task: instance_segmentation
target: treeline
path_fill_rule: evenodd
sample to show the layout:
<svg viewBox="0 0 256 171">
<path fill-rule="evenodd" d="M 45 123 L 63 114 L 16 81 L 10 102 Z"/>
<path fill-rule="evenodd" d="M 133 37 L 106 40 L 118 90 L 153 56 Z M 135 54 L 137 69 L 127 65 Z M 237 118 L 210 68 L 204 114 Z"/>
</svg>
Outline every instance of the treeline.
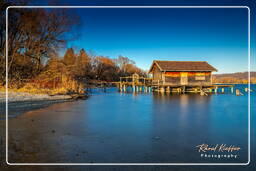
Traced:
<svg viewBox="0 0 256 171">
<path fill-rule="evenodd" d="M 18 0 L 2 0 L 0 3 L 0 74 L 0 85 L 4 86 L 6 83 L 5 76 L 8 71 L 8 85 L 12 88 L 18 88 L 27 87 L 31 89 L 63 89 L 63 91 L 77 91 L 81 90 L 83 85 L 91 80 L 104 81 L 117 81 L 119 77 L 129 75 L 135 72 L 143 76 L 146 73 L 137 67 L 133 61 L 126 57 L 120 56 L 116 59 L 112 59 L 107 57 L 87 53 L 83 48 L 77 54 L 72 48 L 68 48 L 63 58 L 58 55 L 59 50 L 64 48 L 67 42 L 74 39 L 77 35 L 73 34 L 78 32 L 77 27 L 80 23 L 79 17 L 75 15 L 74 11 L 70 11 L 70 9 L 54 9 L 32 8 L 12 8 L 8 10 L 8 67 L 6 71 L 5 58 L 6 54 L 5 23 L 5 9 L 9 6 L 22 5 L 29 5 L 26 1 Z"/>
<path fill-rule="evenodd" d="M 13 84 L 20 82 L 26 79 L 32 79 L 43 71 L 45 62 L 49 59 L 51 55 L 57 52 L 60 48 L 65 46 L 65 44 L 73 35 L 67 33 L 72 33 L 72 31 L 79 23 L 79 18 L 71 13 L 68 9 L 54 9 L 32 8 L 10 8 L 8 11 L 8 67 L 6 71 L 5 66 L 6 46 L 5 13 L 5 9 L 9 6 L 14 5 L 27 5 L 26 1 L 12 1 L 5 0 L 1 2 L 1 27 L 0 46 L 1 47 L 0 54 L 1 71 L 0 76 L 1 80 L 5 85 L 5 71 L 8 72 L 9 82 Z"/>
<path fill-rule="evenodd" d="M 107 82 L 114 81 L 118 81 L 120 76 L 126 76 L 130 75 L 134 73 L 137 73 L 142 76 L 145 76 L 146 72 L 145 72 L 136 66 L 134 61 L 126 57 L 120 55 L 118 58 L 114 59 L 104 56 L 100 56 L 88 53 L 83 49 L 80 50 L 78 54 L 75 54 L 73 48 L 68 48 L 62 60 L 58 60 L 63 62 L 66 66 L 71 68 L 74 67 L 74 69 L 71 69 L 76 80 L 90 80 L 109 81 Z"/>
<path fill-rule="evenodd" d="M 80 92 L 84 87 L 92 82 L 110 82 L 119 81 L 120 76 L 127 76 L 136 73 L 142 76 L 146 76 L 146 72 L 142 70 L 135 65 L 135 62 L 126 57 L 120 55 L 117 59 L 112 59 L 108 57 L 103 56 L 99 56 L 88 53 L 82 48 L 78 53 L 75 53 L 73 48 L 68 48 L 64 56 L 65 57 L 57 57 L 57 55 L 52 56 L 45 66 L 44 70 L 37 76 L 35 80 L 40 87 L 49 88 L 54 88 L 65 87 L 71 90 Z"/>
</svg>

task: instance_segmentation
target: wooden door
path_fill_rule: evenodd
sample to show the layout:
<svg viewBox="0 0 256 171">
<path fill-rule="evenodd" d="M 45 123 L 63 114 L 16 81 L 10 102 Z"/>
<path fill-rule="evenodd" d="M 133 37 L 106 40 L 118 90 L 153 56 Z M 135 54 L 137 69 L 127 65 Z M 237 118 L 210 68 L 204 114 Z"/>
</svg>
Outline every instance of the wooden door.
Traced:
<svg viewBox="0 0 256 171">
<path fill-rule="evenodd" d="M 181 81 L 180 79 L 181 83 L 180 81 L 181 85 L 187 85 L 188 83 L 188 73 L 186 72 L 181 72 Z"/>
</svg>

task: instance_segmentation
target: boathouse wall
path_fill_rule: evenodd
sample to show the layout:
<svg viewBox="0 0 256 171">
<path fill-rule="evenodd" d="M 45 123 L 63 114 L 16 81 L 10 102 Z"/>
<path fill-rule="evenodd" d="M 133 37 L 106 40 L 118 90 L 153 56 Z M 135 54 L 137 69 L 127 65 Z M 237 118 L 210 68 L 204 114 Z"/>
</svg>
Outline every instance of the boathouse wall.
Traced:
<svg viewBox="0 0 256 171">
<path fill-rule="evenodd" d="M 169 84 L 180 85 L 181 83 L 182 74 L 185 74 L 187 77 L 187 85 L 207 85 L 212 83 L 211 80 L 211 72 L 165 72 L 164 77 L 164 82 L 165 84 Z"/>
<path fill-rule="evenodd" d="M 164 76 L 163 78 L 163 74 L 158 67 L 154 64 L 153 68 L 154 66 L 153 73 L 153 80 L 158 81 L 159 80 L 163 80 Z"/>
</svg>

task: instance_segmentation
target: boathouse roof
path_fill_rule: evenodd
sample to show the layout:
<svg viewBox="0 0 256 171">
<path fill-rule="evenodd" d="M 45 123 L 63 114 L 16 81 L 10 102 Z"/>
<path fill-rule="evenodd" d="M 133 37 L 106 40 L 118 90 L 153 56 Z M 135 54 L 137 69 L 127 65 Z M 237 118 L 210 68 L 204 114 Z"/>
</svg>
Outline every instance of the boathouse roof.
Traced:
<svg viewBox="0 0 256 171">
<path fill-rule="evenodd" d="M 160 69 L 160 71 L 195 71 L 217 71 L 217 69 L 212 66 L 205 61 L 166 61 L 154 60 L 150 68 L 149 72 L 152 72 L 154 64 L 155 65 Z"/>
</svg>

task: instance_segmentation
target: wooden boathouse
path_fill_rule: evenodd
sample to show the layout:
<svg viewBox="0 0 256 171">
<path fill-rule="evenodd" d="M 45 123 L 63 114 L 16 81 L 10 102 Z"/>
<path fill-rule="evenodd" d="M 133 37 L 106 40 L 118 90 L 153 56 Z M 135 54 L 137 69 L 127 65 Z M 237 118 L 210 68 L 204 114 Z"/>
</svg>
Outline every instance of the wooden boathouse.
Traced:
<svg viewBox="0 0 256 171">
<path fill-rule="evenodd" d="M 153 61 L 149 71 L 152 75 L 152 83 L 154 84 L 167 85 L 173 86 L 171 85 L 188 86 L 203 86 L 212 85 L 212 72 L 216 71 L 218 70 L 206 62 L 204 61 Z"/>
<path fill-rule="evenodd" d="M 173 91 L 176 92 L 200 92 L 202 93 L 216 91 L 218 87 L 234 87 L 231 85 L 213 85 L 212 78 L 212 73 L 218 70 L 212 66 L 205 61 L 164 61 L 154 60 L 149 70 L 149 73 L 152 74 L 152 86 L 156 91 L 167 92 Z"/>
<path fill-rule="evenodd" d="M 150 78 L 141 77 L 136 73 L 131 76 L 124 77 L 120 77 L 120 80 L 117 85 L 118 85 L 120 91 L 126 91 L 128 87 L 132 87 L 133 92 L 145 91 L 144 92 L 156 91 L 159 92 L 176 92 L 180 93 L 191 92 L 199 93 L 202 95 L 208 95 L 205 93 L 209 93 L 213 92 L 217 93 L 220 87 L 223 94 L 225 88 L 230 87 L 233 94 L 233 85 L 213 84 L 212 77 L 212 73 L 218 70 L 205 61 L 166 61 L 154 60 L 149 70 Z"/>
</svg>

